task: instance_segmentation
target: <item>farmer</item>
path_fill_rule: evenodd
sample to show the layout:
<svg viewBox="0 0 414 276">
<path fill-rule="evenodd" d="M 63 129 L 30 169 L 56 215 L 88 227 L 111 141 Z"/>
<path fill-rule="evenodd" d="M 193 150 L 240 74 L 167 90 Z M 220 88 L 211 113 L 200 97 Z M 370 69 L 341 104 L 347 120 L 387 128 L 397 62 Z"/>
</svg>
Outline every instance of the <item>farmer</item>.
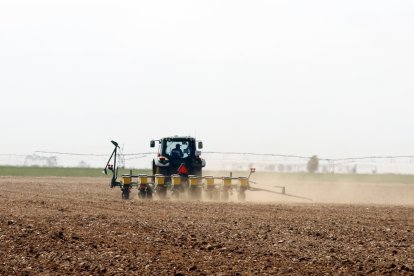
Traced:
<svg viewBox="0 0 414 276">
<path fill-rule="evenodd" d="M 182 146 L 180 144 L 176 144 L 176 146 L 171 152 L 171 157 L 174 158 L 182 158 L 184 154 L 183 153 L 180 147 Z"/>
</svg>

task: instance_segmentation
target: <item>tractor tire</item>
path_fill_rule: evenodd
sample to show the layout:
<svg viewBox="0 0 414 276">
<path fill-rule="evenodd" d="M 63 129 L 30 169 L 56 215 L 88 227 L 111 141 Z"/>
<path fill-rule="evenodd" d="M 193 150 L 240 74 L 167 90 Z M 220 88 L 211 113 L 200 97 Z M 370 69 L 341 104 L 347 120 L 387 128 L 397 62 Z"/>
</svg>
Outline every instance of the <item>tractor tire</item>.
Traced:
<svg viewBox="0 0 414 276">
<path fill-rule="evenodd" d="M 155 172 L 154 175 L 156 174 L 160 174 L 165 175 L 163 176 L 169 175 L 168 167 L 158 167 L 156 165 L 154 170 L 153 168 L 153 172 Z"/>
<path fill-rule="evenodd" d="M 156 173 L 157 168 L 155 164 L 155 162 L 153 159 L 152 166 L 152 173 L 154 176 L 157 172 Z"/>
<path fill-rule="evenodd" d="M 195 168 L 193 174 L 200 177 L 202 176 L 202 169 L 200 168 Z"/>
</svg>

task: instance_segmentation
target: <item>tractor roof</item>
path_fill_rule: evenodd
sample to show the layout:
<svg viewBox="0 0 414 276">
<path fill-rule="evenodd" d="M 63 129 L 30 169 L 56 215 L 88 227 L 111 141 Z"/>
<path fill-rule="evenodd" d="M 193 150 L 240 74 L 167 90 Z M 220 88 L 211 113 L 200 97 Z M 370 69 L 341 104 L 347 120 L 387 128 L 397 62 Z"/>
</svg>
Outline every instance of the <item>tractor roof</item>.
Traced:
<svg viewBox="0 0 414 276">
<path fill-rule="evenodd" d="M 176 135 L 174 136 L 164 137 L 161 139 L 172 139 L 187 140 L 195 140 L 195 138 L 194 137 L 186 136 L 180 136 Z"/>
</svg>

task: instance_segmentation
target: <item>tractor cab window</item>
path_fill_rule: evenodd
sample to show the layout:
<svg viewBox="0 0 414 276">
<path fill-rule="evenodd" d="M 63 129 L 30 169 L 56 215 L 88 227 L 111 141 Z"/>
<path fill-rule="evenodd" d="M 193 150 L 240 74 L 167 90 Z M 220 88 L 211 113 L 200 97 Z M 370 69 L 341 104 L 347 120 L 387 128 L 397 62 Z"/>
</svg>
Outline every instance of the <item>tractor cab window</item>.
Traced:
<svg viewBox="0 0 414 276">
<path fill-rule="evenodd" d="M 169 156 L 174 159 L 175 158 L 185 158 L 189 157 L 191 153 L 191 149 L 190 144 L 188 141 L 176 141 L 170 140 L 172 141 L 166 141 L 165 144 L 165 155 Z"/>
</svg>

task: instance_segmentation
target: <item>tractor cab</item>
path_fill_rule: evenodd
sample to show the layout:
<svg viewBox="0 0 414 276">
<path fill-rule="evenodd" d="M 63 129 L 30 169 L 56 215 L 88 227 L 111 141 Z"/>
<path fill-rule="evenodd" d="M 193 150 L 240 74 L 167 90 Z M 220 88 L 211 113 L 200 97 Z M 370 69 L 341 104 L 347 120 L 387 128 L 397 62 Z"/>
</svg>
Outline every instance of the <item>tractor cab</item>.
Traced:
<svg viewBox="0 0 414 276">
<path fill-rule="evenodd" d="M 191 141 L 187 140 L 167 139 L 162 141 L 164 142 L 163 143 L 161 147 L 161 155 L 169 157 L 172 159 L 183 159 L 191 157 L 195 152 L 195 142 L 190 140 Z"/>
<path fill-rule="evenodd" d="M 172 137 L 166 137 L 159 140 L 152 140 L 150 144 L 151 147 L 155 147 L 155 142 L 159 141 L 159 147 L 157 157 L 153 161 L 153 173 L 155 174 L 172 175 L 180 172 L 177 170 L 184 164 L 188 171 L 188 174 L 192 175 L 192 174 L 201 176 L 202 167 L 205 167 L 205 160 L 200 158 L 202 152 L 198 150 L 204 146 L 200 140 L 197 144 L 195 138 L 189 137 L 184 137 L 174 136 Z"/>
</svg>

